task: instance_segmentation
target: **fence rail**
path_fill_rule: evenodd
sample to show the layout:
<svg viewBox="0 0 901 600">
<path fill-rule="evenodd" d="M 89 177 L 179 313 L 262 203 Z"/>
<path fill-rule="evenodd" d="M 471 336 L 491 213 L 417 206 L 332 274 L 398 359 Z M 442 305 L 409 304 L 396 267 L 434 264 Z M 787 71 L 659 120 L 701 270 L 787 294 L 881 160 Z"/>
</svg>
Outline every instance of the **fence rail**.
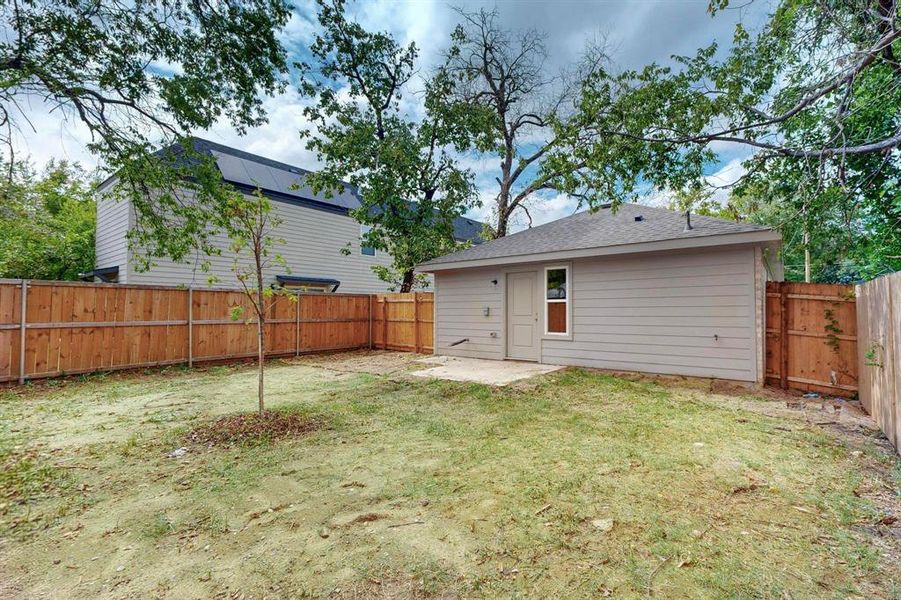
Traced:
<svg viewBox="0 0 901 600">
<path fill-rule="evenodd" d="M 768 384 L 788 389 L 794 389 L 846 396 L 858 391 L 857 320 L 854 287 L 847 285 L 769 282 L 767 286 L 766 345 L 766 379 Z"/>
<path fill-rule="evenodd" d="M 0 382 L 111 370 L 245 358 L 256 355 L 256 324 L 250 303 L 241 291 L 71 282 L 0 280 Z M 304 294 L 274 297 L 267 306 L 267 356 L 283 356 L 348 349 L 375 348 L 421 352 L 432 352 L 432 293 L 407 294 Z M 236 309 L 242 313 L 237 320 L 231 317 Z"/>
<path fill-rule="evenodd" d="M 860 399 L 865 409 L 869 412 L 895 448 L 901 451 L 901 295 L 901 273 L 894 273 L 857 286 L 859 341 L 859 359 L 861 367 L 860 386 Z"/>
</svg>

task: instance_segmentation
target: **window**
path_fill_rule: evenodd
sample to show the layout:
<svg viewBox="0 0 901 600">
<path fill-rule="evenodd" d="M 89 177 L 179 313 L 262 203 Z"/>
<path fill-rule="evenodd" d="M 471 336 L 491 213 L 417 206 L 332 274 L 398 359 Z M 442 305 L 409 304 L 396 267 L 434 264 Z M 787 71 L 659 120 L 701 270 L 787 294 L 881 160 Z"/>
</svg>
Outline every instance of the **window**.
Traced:
<svg viewBox="0 0 901 600">
<path fill-rule="evenodd" d="M 329 285 L 319 285 L 312 284 L 308 285 L 297 285 L 285 286 L 286 288 L 299 293 L 327 293 L 331 291 L 333 286 Z"/>
<path fill-rule="evenodd" d="M 555 266 L 545 268 L 545 326 L 547 335 L 569 335 L 569 266 Z"/>
<path fill-rule="evenodd" d="M 289 275 L 277 275 L 276 279 L 278 286 L 291 291 L 299 293 L 328 293 L 335 292 L 340 285 L 340 281 L 335 279 L 319 277 L 309 277 Z"/>
<path fill-rule="evenodd" d="M 376 251 L 374 247 L 364 245 L 365 236 L 372 230 L 371 226 L 365 225 L 360 225 L 361 247 L 361 254 L 368 256 L 376 256 Z"/>
</svg>

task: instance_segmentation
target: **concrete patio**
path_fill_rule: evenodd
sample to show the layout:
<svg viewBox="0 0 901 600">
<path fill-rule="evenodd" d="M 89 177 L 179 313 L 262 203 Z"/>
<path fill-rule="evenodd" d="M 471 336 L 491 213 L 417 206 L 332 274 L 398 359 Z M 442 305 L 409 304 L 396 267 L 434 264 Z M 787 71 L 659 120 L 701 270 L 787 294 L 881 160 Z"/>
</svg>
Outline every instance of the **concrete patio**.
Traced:
<svg viewBox="0 0 901 600">
<path fill-rule="evenodd" d="M 565 367 L 528 362 L 512 361 L 502 361 L 442 356 L 434 356 L 416 361 L 421 364 L 434 365 L 427 369 L 410 372 L 412 376 L 471 382 L 500 386 L 504 386 L 517 381 L 559 370 Z"/>
</svg>

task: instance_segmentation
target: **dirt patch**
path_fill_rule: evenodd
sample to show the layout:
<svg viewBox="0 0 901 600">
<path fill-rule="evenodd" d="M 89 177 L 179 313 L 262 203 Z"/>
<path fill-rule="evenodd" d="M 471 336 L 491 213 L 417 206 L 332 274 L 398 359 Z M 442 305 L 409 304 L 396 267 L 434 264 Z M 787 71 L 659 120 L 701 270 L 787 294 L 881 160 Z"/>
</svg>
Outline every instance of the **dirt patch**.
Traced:
<svg viewBox="0 0 901 600">
<path fill-rule="evenodd" d="M 365 513 L 358 516 L 351 520 L 347 525 L 351 525 L 358 524 L 368 523 L 380 520 L 386 518 L 386 515 L 371 512 L 369 513 Z"/>
<path fill-rule="evenodd" d="M 193 429 L 186 438 L 189 443 L 210 446 L 219 446 L 252 445 L 305 435 L 319 428 L 320 424 L 317 420 L 305 415 L 272 411 L 261 413 L 231 415 L 220 417 L 211 422 Z"/>
<path fill-rule="evenodd" d="M 395 375 L 423 368 L 425 367 L 415 362 L 423 358 L 423 355 L 410 352 L 401 352 L 374 350 L 360 350 L 356 351 L 309 355 L 295 359 L 293 364 L 300 364 L 317 367 L 343 373 L 365 373 L 379 375 Z"/>
</svg>

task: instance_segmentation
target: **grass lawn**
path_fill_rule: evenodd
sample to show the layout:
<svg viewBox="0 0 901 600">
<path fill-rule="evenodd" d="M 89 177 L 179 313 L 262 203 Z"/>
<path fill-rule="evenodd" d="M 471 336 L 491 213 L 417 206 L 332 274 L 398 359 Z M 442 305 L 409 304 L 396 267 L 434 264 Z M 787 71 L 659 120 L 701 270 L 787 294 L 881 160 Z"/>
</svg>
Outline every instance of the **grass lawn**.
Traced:
<svg viewBox="0 0 901 600">
<path fill-rule="evenodd" d="M 625 379 L 576 369 L 557 372 L 508 388 L 408 378 L 399 369 L 387 375 L 344 371 L 340 360 L 319 364 L 311 359 L 274 363 L 268 371 L 269 407 L 312 417 L 321 427 L 298 438 L 238 447 L 207 447 L 186 442 L 188 432 L 218 416 L 255 409 L 255 373 L 252 366 L 100 377 L 0 391 L 0 597 L 51 598 L 538 597 L 793 598 L 900 597 L 899 529 L 886 514 L 899 515 L 899 461 L 872 438 L 853 439 L 791 417 L 774 418 L 754 409 L 777 401 Z M 187 445 L 185 456 L 169 459 L 168 452 Z"/>
</svg>

